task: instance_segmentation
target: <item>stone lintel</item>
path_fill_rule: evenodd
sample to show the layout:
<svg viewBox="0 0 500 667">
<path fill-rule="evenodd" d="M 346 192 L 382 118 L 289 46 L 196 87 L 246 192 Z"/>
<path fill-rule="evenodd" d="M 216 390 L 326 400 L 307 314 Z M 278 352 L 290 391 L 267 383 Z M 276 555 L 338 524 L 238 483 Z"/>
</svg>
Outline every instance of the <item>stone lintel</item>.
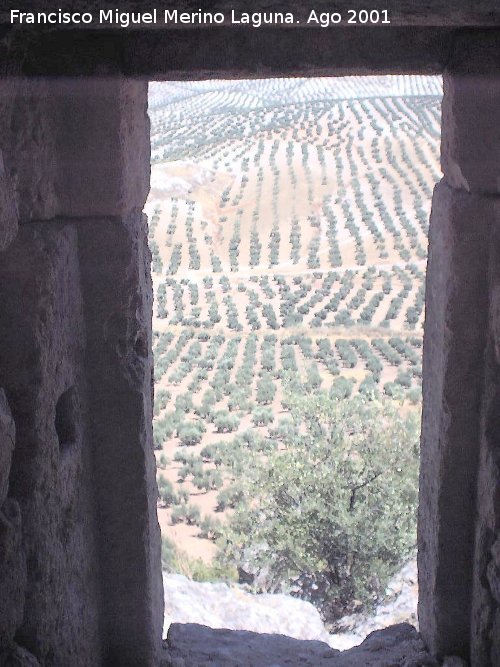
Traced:
<svg viewBox="0 0 500 667">
<path fill-rule="evenodd" d="M 143 29 L 106 31 L 70 30 L 54 30 L 47 33 L 38 32 L 33 35 L 21 64 L 23 74 L 30 77 L 107 76 L 124 76 L 145 80 L 173 80 L 219 78 L 253 78 L 291 76 L 334 76 L 380 74 L 440 74 L 449 58 L 456 29 L 449 27 L 402 27 L 334 26 L 329 28 L 307 27 L 297 30 L 266 25 L 259 28 L 212 26 L 208 29 L 194 27 L 188 30 L 147 30 Z M 19 30 L 12 37 L 19 40 L 18 49 L 22 51 L 27 39 Z"/>
</svg>

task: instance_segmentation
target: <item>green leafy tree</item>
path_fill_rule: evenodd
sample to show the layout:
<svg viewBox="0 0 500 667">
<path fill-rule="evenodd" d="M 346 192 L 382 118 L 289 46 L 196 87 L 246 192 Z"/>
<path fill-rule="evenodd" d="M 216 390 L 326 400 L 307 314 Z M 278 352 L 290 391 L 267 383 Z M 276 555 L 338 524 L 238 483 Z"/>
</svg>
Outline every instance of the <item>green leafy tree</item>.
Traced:
<svg viewBox="0 0 500 667">
<path fill-rule="evenodd" d="M 375 602 L 384 589 L 388 579 L 415 550 L 418 464 L 418 416 L 413 413 L 404 416 L 391 399 L 365 401 L 359 394 L 349 400 L 332 397 L 323 391 L 314 395 L 297 393 L 288 397 L 293 418 L 302 422 L 306 434 L 283 440 L 281 448 L 268 452 L 264 460 L 254 457 L 241 484 L 243 496 L 252 499 L 251 503 L 237 505 L 220 542 L 222 560 L 254 574 L 263 591 L 291 591 L 317 604 L 326 619 L 332 621 L 355 608 L 360 601 L 366 605 Z"/>
<path fill-rule="evenodd" d="M 252 419 L 253 423 L 257 426 L 266 426 L 274 421 L 274 416 L 271 408 L 258 406 L 254 409 L 252 413 Z"/>
<path fill-rule="evenodd" d="M 322 379 L 320 374 L 316 363 L 312 363 L 307 370 L 307 386 L 311 389 L 319 389 L 322 383 Z"/>
<path fill-rule="evenodd" d="M 329 394 L 332 399 L 346 399 L 350 397 L 352 393 L 354 381 L 352 378 L 348 378 L 344 376 L 340 376 L 334 380 L 329 390 Z"/>
<path fill-rule="evenodd" d="M 176 493 L 174 491 L 173 484 L 160 473 L 158 480 L 158 490 L 160 499 L 164 506 L 168 507 L 176 503 L 178 500 Z"/>
<path fill-rule="evenodd" d="M 253 267 L 259 264 L 260 260 L 262 245 L 259 239 L 259 234 L 256 226 L 254 226 L 251 231 L 250 236 L 250 266 Z"/>
<path fill-rule="evenodd" d="M 269 373 L 265 372 L 262 376 L 257 383 L 257 387 L 256 400 L 260 405 L 267 405 L 273 402 L 276 392 L 276 388 L 274 383 Z"/>
<path fill-rule="evenodd" d="M 216 324 L 221 321 L 221 317 L 218 310 L 216 302 L 212 302 L 212 303 L 209 308 L 209 317 L 211 324 Z"/>
<path fill-rule="evenodd" d="M 234 414 L 229 413 L 228 411 L 223 410 L 216 413 L 213 417 L 213 422 L 216 429 L 218 433 L 235 431 L 238 427 L 240 421 L 238 416 Z"/>
<path fill-rule="evenodd" d="M 203 434 L 206 430 L 206 427 L 200 422 L 183 423 L 178 430 L 178 436 L 180 440 L 182 445 L 187 446 L 192 446 L 197 444 L 201 441 Z"/>
</svg>

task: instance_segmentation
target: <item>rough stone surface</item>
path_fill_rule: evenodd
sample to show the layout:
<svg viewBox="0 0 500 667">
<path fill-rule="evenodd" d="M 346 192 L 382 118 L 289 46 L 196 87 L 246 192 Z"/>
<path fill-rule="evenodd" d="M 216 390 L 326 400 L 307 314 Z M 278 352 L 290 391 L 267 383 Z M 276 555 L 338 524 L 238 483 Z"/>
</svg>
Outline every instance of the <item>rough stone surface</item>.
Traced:
<svg viewBox="0 0 500 667">
<path fill-rule="evenodd" d="M 200 624 L 209 623 L 209 627 L 287 635 L 296 639 L 328 641 L 329 637 L 317 609 L 309 602 L 283 594 L 252 594 L 240 587 L 227 585 L 223 583 L 195 582 L 181 575 L 165 574 L 163 578 L 163 585 L 165 600 L 165 615 L 164 636 L 171 622 Z"/>
<path fill-rule="evenodd" d="M 18 219 L 13 188 L 12 187 L 9 176 L 6 171 L 2 152 L 0 149 L 0 252 L 6 248 L 14 238 L 17 232 L 18 226 Z"/>
<path fill-rule="evenodd" d="M 25 557 L 22 546 L 21 515 L 19 504 L 14 499 L 7 499 L 0 508 L 0 598 L 2 602 L 0 606 L 0 652 L 7 644 L 13 640 L 16 630 L 22 622 L 26 589 L 26 566 Z"/>
<path fill-rule="evenodd" d="M 68 388 L 75 387 L 84 401 L 83 355 L 84 347 L 82 309 L 79 282 L 76 230 L 70 225 L 42 223 L 23 226 L 3 257 L 0 266 L 0 302 L 3 308 L 0 323 L 0 384 L 5 388 L 16 425 L 16 440 L 10 475 L 9 496 L 19 504 L 22 521 L 22 547 L 18 544 L 18 553 L 26 557 L 27 577 L 23 619 L 16 629 L 16 639 L 44 664 L 68 664 L 95 665 L 99 659 L 97 590 L 96 585 L 97 560 L 92 535 L 92 491 L 87 439 L 83 422 L 83 405 L 65 417 L 68 431 L 73 430 L 73 441 L 61 443 L 56 427 L 56 410 L 60 398 Z M 13 539 L 18 539 L 19 526 L 16 515 L 10 521 Z"/>
<path fill-rule="evenodd" d="M 446 657 L 443 663 L 442 667 L 468 667 L 468 663 L 464 660 L 461 658 L 454 656 L 450 656 L 452 657 Z"/>
<path fill-rule="evenodd" d="M 0 322 L 0 381 L 7 390 L 18 429 L 11 467 L 12 427 L 5 405 L 1 403 L 0 433 L 10 436 L 0 450 L 8 474 L 10 495 L 0 515 L 0 544 L 5 576 L 0 578 L 0 597 L 7 602 L 5 619 L 0 613 L 0 627 L 9 641 L 14 636 L 43 664 L 95 666 L 102 658 L 112 665 L 155 665 L 160 648 L 163 607 L 160 568 L 160 544 L 156 510 L 157 495 L 151 425 L 151 290 L 145 221 L 139 212 L 124 220 L 117 218 L 23 225 L 0 265 L 0 300 L 3 310 Z M 2 475 L 2 488 L 7 488 L 7 475 Z M 98 506 L 94 525 L 94 501 Z"/>
<path fill-rule="evenodd" d="M 43 78 L 34 82 L 18 81 L 0 84 L 0 250 L 12 240 L 17 230 L 17 218 L 21 223 L 39 220 L 49 220 L 55 217 L 106 216 L 123 215 L 143 207 L 149 188 L 149 122 L 147 118 L 147 84 L 122 78 L 106 79 L 51 80 Z"/>
<path fill-rule="evenodd" d="M 149 146 L 146 84 L 118 77 L 101 79 L 57 80 L 0 79 L 0 244 L 3 251 L 0 266 L 0 385 L 8 396 L 17 431 L 14 451 L 4 393 L 0 394 L 0 640 L 6 647 L 13 638 L 43 665 L 155 665 L 160 651 L 163 608 L 160 567 L 160 542 L 156 511 L 157 492 L 152 442 L 151 329 L 152 298 L 145 222 L 141 213 L 149 185 Z"/>
<path fill-rule="evenodd" d="M 444 73 L 443 80 L 444 94 L 442 108 L 442 149 L 441 156 L 442 168 L 448 182 L 452 187 L 474 193 L 500 194 L 500 127 L 498 121 L 498 109 L 500 105 L 500 32 L 467 34 L 457 39 L 452 57 Z"/>
<path fill-rule="evenodd" d="M 58 195 L 58 215 L 74 217 L 85 216 L 123 216 L 134 210 L 142 210 L 149 190 L 149 168 L 150 158 L 149 121 L 147 115 L 147 83 L 120 78 L 114 79 L 99 79 L 52 81 L 50 85 L 53 103 L 57 104 L 55 114 L 57 118 L 55 137 L 57 162 L 55 185 Z"/>
<path fill-rule="evenodd" d="M 23 648 L 14 644 L 10 644 L 12 645 L 0 653 L 0 664 L 4 667 L 40 667 L 40 663 L 30 652 Z"/>
<path fill-rule="evenodd" d="M 4 200 L 9 219 L 17 215 L 20 222 L 53 218 L 57 213 L 57 197 L 55 189 L 54 116 L 48 83 L 42 80 L 31 83 L 17 79 L 12 82 L 0 81 L 0 147 L 2 158 L 4 175 L 0 177 L 0 203 Z"/>
<path fill-rule="evenodd" d="M 4 390 L 0 388 L 0 508 L 7 497 L 11 464 L 12 454 L 14 448 L 15 438 L 15 427 Z"/>
<path fill-rule="evenodd" d="M 13 639 L 17 628 L 22 621 L 26 583 L 26 568 L 24 552 L 22 548 L 21 517 L 19 505 L 14 499 L 8 498 L 9 484 L 12 456 L 15 443 L 15 427 L 4 390 L 0 388 L 0 598 L 2 602 L 0 606 L 0 651 Z"/>
<path fill-rule="evenodd" d="M 261 634 L 243 631 L 217 630 L 194 624 L 172 624 L 165 646 L 165 665 L 172 667 L 241 667 L 331 667 L 385 667 L 396 665 L 403 667 L 437 667 L 437 663 L 428 654 L 423 643 L 415 629 L 411 625 L 401 624 L 374 632 L 359 646 L 344 652 L 336 651 L 323 642 L 297 640 L 283 635 Z"/>
<path fill-rule="evenodd" d="M 498 412 L 500 397 L 500 223 L 499 220 L 492 231 L 490 247 L 489 316 L 489 332 L 486 353 L 486 369 L 480 444 L 475 558 L 474 556 L 474 588 L 471 631 L 472 639 L 471 661 L 473 666 L 480 665 L 495 665 L 500 663 L 500 497 L 499 489 L 500 479 L 500 454 L 498 444 L 500 436 L 500 422 Z"/>
<path fill-rule="evenodd" d="M 438 663 L 433 659 L 426 649 L 425 645 L 415 628 L 408 624 L 398 624 L 382 630 L 378 630 L 370 634 L 359 646 L 340 653 L 333 667 L 359 667 L 366 665 L 366 667 L 388 667 L 394 665 L 405 667 L 438 667 Z"/>
<path fill-rule="evenodd" d="M 152 349 L 151 340 L 152 288 L 149 270 L 150 258 L 146 234 L 146 221 L 140 212 L 126 218 L 87 219 L 79 223 L 79 249 L 87 331 L 87 349 L 86 358 L 90 396 L 90 431 L 93 444 L 94 482 L 98 512 L 100 563 L 103 598 L 102 635 L 105 659 L 120 666 L 154 664 L 160 650 L 163 619 L 163 596 L 161 576 L 160 535 L 156 511 L 157 493 L 152 437 Z"/>
<path fill-rule="evenodd" d="M 420 630 L 428 646 L 436 655 L 456 654 L 467 659 L 469 654 L 472 566 L 481 403 L 488 310 L 488 251 L 491 226 L 500 219 L 500 203 L 493 199 L 455 191 L 443 183 L 436 187 L 432 206 L 426 291 L 426 317 L 424 331 L 423 394 L 419 520 L 419 616 Z"/>
<path fill-rule="evenodd" d="M 334 665 L 332 659 L 339 653 L 323 642 L 299 640 L 282 635 L 218 629 L 212 629 L 202 625 L 192 624 L 173 624 L 170 628 L 167 641 L 167 657 L 172 667 L 189 667 L 193 665 L 200 667 L 210 666 L 225 667 L 235 667 L 240 664 L 249 667 L 283 667 L 287 666 L 316 667 L 329 667 Z"/>
</svg>

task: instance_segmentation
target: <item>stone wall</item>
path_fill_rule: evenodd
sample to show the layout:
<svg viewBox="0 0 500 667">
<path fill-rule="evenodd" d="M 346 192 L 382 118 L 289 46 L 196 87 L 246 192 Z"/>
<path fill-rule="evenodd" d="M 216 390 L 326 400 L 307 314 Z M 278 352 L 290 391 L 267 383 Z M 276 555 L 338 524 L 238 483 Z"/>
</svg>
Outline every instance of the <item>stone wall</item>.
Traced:
<svg viewBox="0 0 500 667">
<path fill-rule="evenodd" d="M 26 81 L 11 79 L 0 89 L 0 248 L 0 473 L 0 664 L 31 658 L 34 665 L 152 665 L 158 662 L 163 616 L 159 530 L 156 517 L 156 491 L 151 425 L 151 286 L 145 221 L 141 213 L 149 185 L 149 143 L 146 84 L 122 80 Z"/>
<path fill-rule="evenodd" d="M 472 667 L 493 667 L 500 663 L 500 582 L 499 537 L 500 517 L 499 394 L 498 319 L 500 204 L 500 134 L 497 115 L 500 102 L 500 35 L 496 32 L 463 35 L 456 41 L 454 54 L 445 70 L 442 128 L 442 165 L 444 177 L 433 194 L 427 279 L 423 377 L 424 406 L 423 417 L 419 531 L 419 618 L 422 635 L 434 654 L 440 656 L 453 652 L 471 661 Z"/>
</svg>

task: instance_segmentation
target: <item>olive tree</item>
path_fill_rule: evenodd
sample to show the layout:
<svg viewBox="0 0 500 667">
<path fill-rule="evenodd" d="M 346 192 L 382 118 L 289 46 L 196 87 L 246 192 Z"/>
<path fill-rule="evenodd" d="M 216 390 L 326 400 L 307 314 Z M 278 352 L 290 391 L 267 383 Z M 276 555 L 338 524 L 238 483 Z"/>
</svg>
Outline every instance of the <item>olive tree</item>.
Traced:
<svg viewBox="0 0 500 667">
<path fill-rule="evenodd" d="M 283 436 L 280 448 L 268 452 L 265 458 L 253 458 L 241 483 L 244 497 L 253 501 L 237 505 L 224 530 L 219 558 L 255 575 L 262 590 L 292 592 L 317 604 L 326 619 L 331 621 L 354 610 L 359 602 L 369 605 L 383 592 L 388 579 L 415 550 L 418 465 L 418 417 L 415 411 L 405 415 L 390 398 L 366 400 L 359 394 L 350 399 L 333 397 L 325 392 L 297 393 L 286 398 L 294 421 L 302 423 L 305 434 Z"/>
</svg>

